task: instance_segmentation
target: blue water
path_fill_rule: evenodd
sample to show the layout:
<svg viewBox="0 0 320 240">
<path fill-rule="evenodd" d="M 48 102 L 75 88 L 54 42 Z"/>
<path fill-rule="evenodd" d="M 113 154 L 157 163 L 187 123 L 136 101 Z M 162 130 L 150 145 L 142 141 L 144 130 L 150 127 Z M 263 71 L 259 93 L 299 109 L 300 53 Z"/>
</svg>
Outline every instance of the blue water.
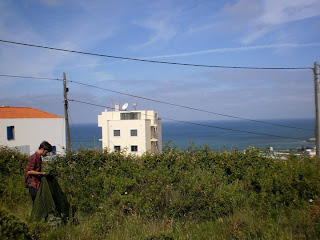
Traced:
<svg viewBox="0 0 320 240">
<path fill-rule="evenodd" d="M 314 137 L 314 119 L 291 119 L 289 120 L 263 120 L 266 122 L 288 126 L 297 127 L 295 128 L 289 128 L 266 124 L 248 121 L 227 120 L 223 121 L 200 121 L 195 124 L 190 124 L 178 122 L 162 122 L 162 127 L 163 145 L 169 141 L 171 141 L 170 145 L 185 149 L 193 143 L 199 146 L 208 145 L 213 149 L 218 150 L 224 148 L 228 150 L 235 148 L 242 150 L 249 146 L 253 146 L 263 148 L 271 145 L 275 149 L 291 149 L 301 147 L 313 147 L 314 143 L 307 142 L 304 140 Z M 81 148 L 101 148 L 102 143 L 98 140 L 101 138 L 101 129 L 95 124 L 74 124 L 70 126 L 71 137 L 73 150 Z M 308 130 L 295 129 L 297 128 L 310 129 Z"/>
</svg>

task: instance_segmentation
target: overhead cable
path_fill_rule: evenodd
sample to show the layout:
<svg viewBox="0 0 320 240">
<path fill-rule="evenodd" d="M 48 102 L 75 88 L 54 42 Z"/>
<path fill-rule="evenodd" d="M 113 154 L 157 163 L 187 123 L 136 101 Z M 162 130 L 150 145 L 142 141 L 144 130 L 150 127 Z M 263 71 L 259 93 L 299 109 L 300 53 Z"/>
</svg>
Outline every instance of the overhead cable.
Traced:
<svg viewBox="0 0 320 240">
<path fill-rule="evenodd" d="M 116 109 L 112 107 L 108 107 L 104 105 L 100 105 L 86 102 L 78 100 L 70 99 L 67 100 L 70 101 L 71 101 L 80 103 L 94 106 L 106 108 L 111 110 L 115 110 Z"/>
<path fill-rule="evenodd" d="M 211 125 L 204 124 L 186 121 L 173 119 L 171 118 L 161 117 L 161 119 L 164 119 L 177 122 L 183 123 L 200 126 L 224 130 L 238 132 L 250 134 L 266 136 L 273 137 L 290 139 L 301 140 L 306 140 L 300 138 L 283 136 L 270 134 L 261 133 L 248 131 L 236 129 L 222 127 Z M 94 106 L 106 108 L 111 109 L 115 109 L 106 106 L 92 103 L 71 99 L 68 100 L 71 101 L 89 105 Z"/>
<path fill-rule="evenodd" d="M 54 78 L 39 77 L 29 76 L 24 76 L 12 75 L 0 74 L 0 77 L 4 77 L 19 78 L 31 79 L 44 80 L 52 80 L 59 81 L 63 81 L 62 79 Z"/>
<path fill-rule="evenodd" d="M 92 85 L 70 80 L 67 81 L 69 82 L 90 87 L 115 93 L 124 95 L 141 99 L 169 105 L 184 108 L 191 110 L 199 111 L 222 116 L 237 119 L 265 124 L 274 125 L 274 126 L 290 128 L 301 130 L 311 131 L 315 131 L 314 130 L 285 125 L 274 123 L 263 121 L 251 119 L 244 118 L 230 115 L 218 113 L 200 109 L 195 108 L 166 102 L 152 99 L 125 93 L 120 92 L 104 88 Z M 63 81 L 63 79 L 55 78 L 36 77 L 28 76 L 18 76 L 12 75 L 0 74 L 0 77 L 8 77 L 21 78 L 47 80 Z"/>
<path fill-rule="evenodd" d="M 78 82 L 79 81 L 68 80 L 68 82 L 74 83 L 94 88 L 111 92 L 136 98 L 154 102 L 173 106 L 187 109 L 202 112 L 208 113 L 212 114 L 226 117 L 231 118 L 248 121 L 259 123 L 267 124 L 280 127 L 284 127 L 289 128 L 303 130 L 309 131 L 313 131 L 314 130 L 291 126 L 274 123 L 258 120 L 251 119 L 234 116 L 210 111 L 191 107 L 177 104 L 158 100 L 148 98 L 130 94 L 117 91 L 104 88 L 95 86 L 94 85 Z"/>
<path fill-rule="evenodd" d="M 0 42 L 30 47 L 39 48 L 57 51 L 72 53 L 87 55 L 94 56 L 110 58 L 117 59 L 133 61 L 146 62 L 150 63 L 167 64 L 185 66 L 200 67 L 215 68 L 236 69 L 240 69 L 261 70 L 297 70 L 314 69 L 311 67 L 259 67 L 237 66 L 233 66 L 211 65 L 193 64 L 183 63 L 173 62 L 159 61 L 151 60 L 136 58 L 123 57 L 103 54 L 93 53 L 73 50 L 44 46 L 38 45 L 19 42 L 10 41 L 6 40 L 1 40 L 0 38 Z"/>
</svg>

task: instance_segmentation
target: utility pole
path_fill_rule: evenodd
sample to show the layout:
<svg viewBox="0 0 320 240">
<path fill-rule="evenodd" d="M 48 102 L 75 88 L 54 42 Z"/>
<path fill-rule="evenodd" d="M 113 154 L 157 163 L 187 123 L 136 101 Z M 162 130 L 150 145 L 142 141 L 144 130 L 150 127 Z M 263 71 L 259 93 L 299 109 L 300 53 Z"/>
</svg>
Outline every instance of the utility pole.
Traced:
<svg viewBox="0 0 320 240">
<path fill-rule="evenodd" d="M 66 141 L 67 139 L 66 150 L 67 154 L 71 152 L 72 150 L 70 134 L 69 122 L 68 111 L 68 103 L 67 92 L 70 90 L 67 87 L 66 75 L 67 74 L 63 73 L 63 77 L 64 93 L 64 107 L 65 115 L 66 133 Z"/>
<path fill-rule="evenodd" d="M 319 105 L 318 99 L 319 89 L 319 67 L 317 62 L 314 62 L 314 67 L 313 69 L 314 73 L 314 77 L 315 95 L 315 136 L 316 142 L 315 140 L 316 148 L 316 155 L 319 159 L 320 156 L 320 152 L 319 154 L 320 148 L 320 138 L 319 140 L 320 134 L 320 128 Z"/>
</svg>

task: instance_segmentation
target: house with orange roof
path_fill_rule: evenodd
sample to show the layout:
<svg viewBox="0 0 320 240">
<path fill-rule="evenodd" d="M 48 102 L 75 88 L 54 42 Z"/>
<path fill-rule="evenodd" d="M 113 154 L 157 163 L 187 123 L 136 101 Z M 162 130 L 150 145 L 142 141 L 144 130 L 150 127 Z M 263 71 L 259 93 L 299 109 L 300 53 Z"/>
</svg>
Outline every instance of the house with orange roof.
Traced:
<svg viewBox="0 0 320 240">
<path fill-rule="evenodd" d="M 33 108 L 29 107 L 14 107 L 2 106 L 0 109 L 0 145 L 18 149 L 23 153 L 29 155 L 33 154 L 38 148 L 42 141 L 48 141 L 53 147 L 52 155 L 57 153 L 64 154 L 66 146 L 65 122 L 63 117 Z"/>
</svg>

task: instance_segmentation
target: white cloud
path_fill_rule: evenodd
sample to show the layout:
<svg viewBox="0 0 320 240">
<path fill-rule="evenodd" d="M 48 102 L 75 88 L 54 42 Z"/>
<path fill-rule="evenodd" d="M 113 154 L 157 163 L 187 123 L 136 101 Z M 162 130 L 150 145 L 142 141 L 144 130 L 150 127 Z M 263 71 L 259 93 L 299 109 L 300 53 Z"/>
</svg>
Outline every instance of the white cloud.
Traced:
<svg viewBox="0 0 320 240">
<path fill-rule="evenodd" d="M 176 25 L 179 21 L 181 11 L 174 6 L 175 2 L 166 1 L 158 2 L 152 2 L 148 1 L 147 3 L 143 4 L 142 8 L 138 10 L 144 11 L 144 14 L 136 16 L 132 22 L 135 26 L 141 27 L 143 33 L 143 31 L 147 30 L 147 39 L 142 43 L 134 47 L 137 49 L 145 47 L 157 43 L 164 41 L 168 41 L 175 37 L 177 33 L 178 29 Z"/>
<path fill-rule="evenodd" d="M 298 0 L 264 0 L 264 14 L 258 20 L 266 24 L 270 24 L 274 25 L 277 24 L 281 24 L 293 21 L 299 20 L 316 16 L 320 16 L 320 1 L 316 0 L 302 0 L 304 1 Z"/>
<path fill-rule="evenodd" d="M 191 52 L 183 53 L 179 53 L 173 54 L 163 55 L 148 57 L 144 57 L 144 59 L 168 58 L 175 57 L 182 57 L 195 55 L 199 55 L 211 53 L 217 53 L 234 52 L 245 51 L 260 50 L 264 49 L 293 48 L 314 47 L 320 47 L 320 42 L 318 43 L 305 43 L 301 44 L 297 43 L 287 43 L 277 44 L 249 46 L 239 47 L 223 48 L 219 48 L 200 51 Z"/>
<path fill-rule="evenodd" d="M 153 84 L 153 89 L 139 93 L 139 95 L 162 101 L 183 105 L 229 115 L 256 118 L 273 118 L 277 117 L 282 118 L 288 117 L 297 118 L 312 117 L 314 109 L 313 101 L 313 77 L 311 71 L 262 71 L 254 70 L 250 71 L 244 70 L 230 71 L 218 70 L 197 73 L 191 76 L 187 75 L 181 76 L 181 80 L 165 80 L 161 83 Z M 163 117 L 180 118 L 186 111 L 189 116 L 188 119 L 192 120 L 207 119 L 215 119 L 216 115 L 206 114 L 194 115 L 192 111 L 162 104 L 159 104 L 138 99 L 139 103 L 149 104 L 153 109 L 157 109 Z"/>
<path fill-rule="evenodd" d="M 223 14 L 231 18 L 233 25 L 241 25 L 246 22 L 258 17 L 259 17 L 262 11 L 262 3 L 261 1 L 253 0 L 239 0 L 233 4 L 228 3 L 224 6 L 223 10 Z"/>
<path fill-rule="evenodd" d="M 317 16 L 320 16 L 320 1 L 316 0 L 303 0 L 305 1 L 297 0 L 263 0 L 263 5 L 262 12 L 260 16 L 252 19 L 252 23 L 249 24 L 249 35 L 242 39 L 244 43 L 250 43 L 260 38 L 264 35 L 275 29 L 277 27 L 287 23 Z M 246 0 L 241 0 L 238 2 L 244 1 L 248 1 Z"/>
<path fill-rule="evenodd" d="M 150 38 L 145 42 L 135 47 L 136 48 L 142 48 L 150 45 L 155 43 L 159 41 L 167 41 L 169 40 L 176 35 L 176 31 L 173 26 L 168 23 L 171 21 L 165 20 L 154 19 L 150 19 L 143 22 L 137 24 L 145 28 L 149 29 L 152 33 Z"/>
<path fill-rule="evenodd" d="M 319 9 L 319 3 L 311 0 L 271 1 L 254 0 L 222 1 L 231 3 L 224 7 L 220 15 L 216 13 L 221 10 L 222 2 L 211 4 L 210 10 L 207 3 L 195 1 L 162 1 L 158 2 L 121 0 L 115 1 L 93 0 L 95 1 L 75 0 L 36 0 L 26 1 L 22 4 L 12 4 L 12 1 L 0 1 L 0 26 L 1 38 L 10 40 L 74 50 L 131 57 L 132 52 L 128 51 L 128 47 L 138 43 L 139 56 L 152 55 L 144 59 L 182 57 L 219 53 L 245 53 L 243 54 L 221 54 L 216 58 L 193 58 L 191 62 L 201 61 L 226 63 L 237 63 L 236 58 L 240 58 L 244 66 L 257 60 L 264 65 L 273 65 L 272 59 L 265 59 L 259 50 L 274 49 L 305 48 L 306 52 L 314 52 L 319 49 L 320 44 L 315 37 L 300 42 L 284 38 L 281 44 L 269 44 L 259 43 L 241 47 L 230 45 L 234 42 L 239 46 L 239 36 L 245 36 L 246 43 L 251 43 L 276 29 L 280 30 L 287 23 L 316 16 Z M 262 79 L 258 76 L 242 76 L 240 72 L 226 71 L 234 74 L 229 76 L 199 77 L 198 70 L 174 70 L 172 66 L 149 65 L 145 68 L 135 63 L 124 66 L 106 65 L 110 59 L 79 55 L 0 43 L 0 70 L 2 74 L 24 75 L 62 78 L 62 71 L 66 72 L 69 79 L 148 97 L 184 104 L 194 104 L 201 107 L 205 101 L 212 102 L 212 110 L 224 113 L 228 110 L 236 115 L 263 111 L 261 106 L 255 106 L 259 103 L 267 107 L 269 101 L 275 101 L 274 108 L 283 103 L 284 108 L 276 110 L 286 116 L 285 108 L 290 105 L 300 104 L 312 109 L 308 104 L 311 97 L 296 93 L 300 91 L 309 92 L 296 83 L 297 90 L 288 87 L 288 83 L 273 88 L 284 91 L 275 97 L 263 94 L 273 86 L 269 79 Z M 54 104 L 62 95 L 61 83 L 50 84 L 41 82 L 17 82 L 6 79 L 1 84 L 1 101 L 30 105 L 48 108 L 55 112 Z M 70 98 L 104 104 L 110 102 L 110 97 L 115 95 L 115 102 L 124 102 L 124 97 L 118 95 L 70 84 Z M 80 121 L 87 121 L 89 117 L 96 121 L 96 110 L 91 110 L 93 106 L 84 106 L 78 103 L 72 103 L 72 109 Z M 287 62 L 289 54 L 286 54 L 283 63 L 303 65 L 305 61 L 292 53 L 292 61 Z M 31 5 L 41 8 L 43 16 L 47 14 L 45 19 L 38 18 L 37 11 Z M 220 28 L 231 31 L 227 34 L 216 30 Z M 287 116 L 302 114 L 294 111 Z M 57 93 L 57 96 L 50 97 L 50 93 Z M 305 99 L 305 103 L 299 103 L 299 99 Z M 279 39 L 274 39 L 270 42 L 277 43 Z M 77 94 L 78 90 L 83 91 L 83 95 Z M 291 75 L 282 77 L 292 79 Z M 163 80 L 162 84 L 158 82 L 159 78 Z M 192 77 L 185 75 L 195 73 Z M 290 33 L 301 33 L 297 30 Z M 280 58 L 277 64 L 282 64 Z M 152 108 L 154 103 L 148 103 Z M 72 13 L 69 9 L 76 9 Z M 305 58 L 312 58 L 305 54 Z M 13 98 L 17 94 L 20 98 Z M 174 114 L 181 114 L 174 110 Z M 247 56 L 252 54 L 253 59 Z M 41 96 L 36 97 L 39 91 Z M 206 49 L 200 51 L 193 49 Z M 286 102 L 281 102 L 284 97 Z M 141 99 L 141 107 L 144 107 Z"/>
<path fill-rule="evenodd" d="M 97 14 L 88 11 L 83 15 L 74 12 L 71 16 L 64 16 L 64 21 L 59 21 L 51 11 L 43 25 L 32 21 L 37 21 L 37 17 L 30 17 L 37 10 L 35 9 L 29 12 L 32 7 L 22 4 L 18 7 L 11 4 L 5 1 L 0 1 L 0 7 L 2 11 L 0 15 L 0 25 L 1 39 L 9 40 L 13 41 L 73 50 L 80 50 L 90 48 L 113 34 L 113 26 L 108 27 L 108 18 L 105 18 L 105 12 L 102 11 Z M 2 63 L 0 69 L 1 73 L 20 75 L 43 75 L 49 78 L 57 68 L 62 66 L 63 69 L 71 69 L 69 63 L 76 58 L 76 64 L 93 68 L 97 65 L 98 59 L 79 58 L 79 55 L 52 51 L 43 49 L 14 45 L 6 43 L 1 43 L 0 48 L 0 59 Z M 63 8 L 61 0 L 55 1 L 40 1 L 40 3 L 58 6 Z M 20 14 L 24 8 L 29 8 L 28 13 Z M 57 8 L 57 12 L 63 10 Z M 32 2 L 27 3 L 32 5 Z"/>
</svg>

